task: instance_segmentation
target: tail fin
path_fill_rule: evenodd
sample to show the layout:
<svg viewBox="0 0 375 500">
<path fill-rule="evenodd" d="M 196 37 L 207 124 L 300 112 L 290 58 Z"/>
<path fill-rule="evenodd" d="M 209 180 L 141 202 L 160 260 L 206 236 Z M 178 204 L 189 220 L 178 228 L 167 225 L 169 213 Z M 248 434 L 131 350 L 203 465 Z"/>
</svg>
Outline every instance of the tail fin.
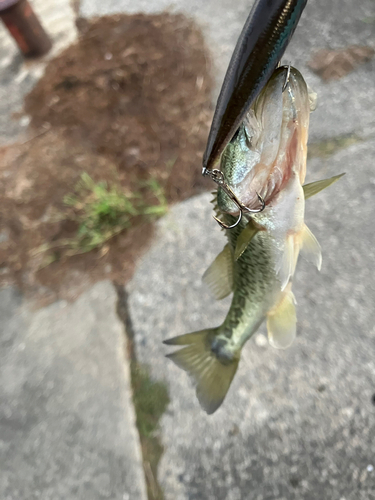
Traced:
<svg viewBox="0 0 375 500">
<path fill-rule="evenodd" d="M 217 334 L 219 328 L 214 328 L 183 335 L 166 340 L 164 343 L 168 345 L 186 345 L 183 348 L 167 355 L 174 363 L 188 373 L 196 386 L 196 394 L 200 404 L 207 414 L 213 414 L 221 405 L 226 395 L 237 369 L 239 360 L 239 356 L 235 356 L 232 360 L 225 360 L 225 363 L 219 360 L 215 353 L 211 349 L 211 345 L 214 338 Z"/>
</svg>

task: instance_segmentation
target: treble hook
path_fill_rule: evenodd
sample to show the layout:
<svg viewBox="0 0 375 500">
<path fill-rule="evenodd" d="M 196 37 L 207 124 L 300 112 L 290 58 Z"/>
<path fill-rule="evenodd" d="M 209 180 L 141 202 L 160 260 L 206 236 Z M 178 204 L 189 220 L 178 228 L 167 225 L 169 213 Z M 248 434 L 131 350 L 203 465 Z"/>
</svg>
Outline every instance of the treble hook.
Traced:
<svg viewBox="0 0 375 500">
<path fill-rule="evenodd" d="M 258 213 L 264 210 L 265 206 L 265 202 L 263 198 L 257 193 L 256 193 L 261 206 L 259 209 L 251 209 L 246 206 L 238 199 L 233 191 L 230 187 L 226 182 L 223 172 L 217 169 L 210 170 L 205 168 L 202 170 L 203 175 L 207 175 L 216 183 L 220 186 L 233 202 L 237 206 L 239 210 L 239 216 L 233 225 L 228 225 L 224 223 L 215 216 L 213 217 L 223 229 L 231 229 L 237 226 L 241 222 L 242 218 L 244 212 L 253 213 Z"/>
<path fill-rule="evenodd" d="M 284 84 L 282 90 L 283 93 L 287 88 L 289 83 L 290 72 L 291 70 L 291 65 L 289 64 L 287 67 L 287 71 Z"/>
</svg>

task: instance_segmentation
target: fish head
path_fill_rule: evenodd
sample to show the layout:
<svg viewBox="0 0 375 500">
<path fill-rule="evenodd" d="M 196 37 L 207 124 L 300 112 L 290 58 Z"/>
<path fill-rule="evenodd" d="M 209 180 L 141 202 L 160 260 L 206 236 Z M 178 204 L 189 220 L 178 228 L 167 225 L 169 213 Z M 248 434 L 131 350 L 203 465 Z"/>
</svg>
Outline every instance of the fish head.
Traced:
<svg viewBox="0 0 375 500">
<path fill-rule="evenodd" d="M 224 175 L 226 181 L 232 188 L 237 197 L 241 193 L 241 187 L 249 172 L 259 163 L 260 157 L 260 153 L 257 146 L 259 128 L 258 124 L 252 123 L 255 119 L 254 113 L 250 112 L 247 118 L 241 125 L 232 139 L 225 149 L 221 158 L 221 164 L 220 168 Z M 217 196 L 218 207 L 222 212 L 234 214 L 238 208 L 224 190 L 219 186 Z"/>
<path fill-rule="evenodd" d="M 285 89 L 285 84 L 287 80 L 287 68 L 279 68 L 275 72 L 248 113 L 244 121 L 231 141 L 226 148 L 221 159 L 221 169 L 228 184 L 242 204 L 252 209 L 259 207 L 258 193 L 265 201 L 266 205 L 272 204 L 278 195 L 286 185 L 293 174 L 297 175 L 302 185 L 305 176 L 306 166 L 307 139 L 310 108 L 309 96 L 306 84 L 301 74 L 294 68 L 290 69 L 288 84 Z M 238 214 L 238 208 L 224 191 L 219 188 L 217 198 L 219 210 L 234 215 Z"/>
</svg>

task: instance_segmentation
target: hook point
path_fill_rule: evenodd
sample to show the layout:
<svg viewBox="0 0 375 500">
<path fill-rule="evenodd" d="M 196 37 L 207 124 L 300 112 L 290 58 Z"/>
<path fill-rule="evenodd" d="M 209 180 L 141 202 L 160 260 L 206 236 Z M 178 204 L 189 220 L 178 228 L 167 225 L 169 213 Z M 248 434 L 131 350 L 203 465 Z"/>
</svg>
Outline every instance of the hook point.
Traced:
<svg viewBox="0 0 375 500">
<path fill-rule="evenodd" d="M 221 228 L 226 229 L 232 229 L 238 225 L 241 222 L 243 213 L 242 214 L 242 210 L 240 210 L 238 218 L 233 225 L 228 225 L 222 222 L 218 217 L 214 216 L 213 217 L 220 226 Z"/>
</svg>

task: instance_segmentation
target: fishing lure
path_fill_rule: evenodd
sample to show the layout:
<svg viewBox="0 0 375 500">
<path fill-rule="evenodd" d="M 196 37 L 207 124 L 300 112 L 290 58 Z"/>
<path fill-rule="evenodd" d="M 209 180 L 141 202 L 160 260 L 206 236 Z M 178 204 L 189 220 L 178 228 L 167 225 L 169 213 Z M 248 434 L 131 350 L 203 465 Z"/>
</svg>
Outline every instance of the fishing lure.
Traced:
<svg viewBox="0 0 375 500">
<path fill-rule="evenodd" d="M 209 175 L 224 149 L 233 136 L 244 119 L 251 105 L 257 97 L 275 70 L 293 34 L 308 0 L 256 0 L 254 5 L 247 19 L 237 43 L 227 70 L 217 103 L 203 159 L 203 175 Z"/>
</svg>

